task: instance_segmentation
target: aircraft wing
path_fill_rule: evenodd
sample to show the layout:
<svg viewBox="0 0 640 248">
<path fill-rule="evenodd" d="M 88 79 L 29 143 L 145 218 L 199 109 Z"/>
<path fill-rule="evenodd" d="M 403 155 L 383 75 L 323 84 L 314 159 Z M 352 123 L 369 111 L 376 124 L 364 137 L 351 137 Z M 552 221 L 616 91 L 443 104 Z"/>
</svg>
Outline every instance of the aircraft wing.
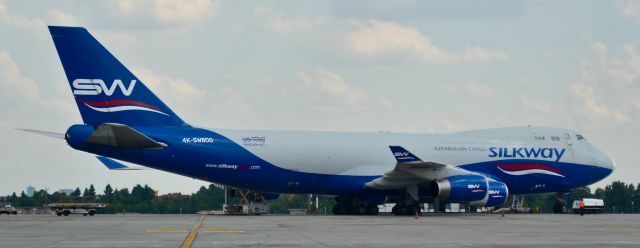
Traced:
<svg viewBox="0 0 640 248">
<path fill-rule="evenodd" d="M 18 130 L 26 132 L 33 133 L 49 137 L 54 138 L 60 139 L 64 139 L 64 135 L 63 133 L 59 133 L 53 132 L 45 131 L 30 129 L 24 129 L 18 128 L 15 130 Z"/>
<path fill-rule="evenodd" d="M 390 146 L 390 149 L 397 161 L 395 168 L 391 171 L 384 174 L 383 176 L 366 183 L 365 186 L 377 189 L 385 190 L 392 189 L 400 189 L 415 185 L 424 182 L 432 181 L 441 174 L 441 171 L 449 165 L 431 161 L 424 161 L 402 147 L 400 146 Z"/>
<path fill-rule="evenodd" d="M 97 159 L 102 163 L 110 170 L 141 170 L 144 168 L 139 168 L 129 167 L 117 161 L 107 157 L 101 156 L 96 156 Z"/>
</svg>

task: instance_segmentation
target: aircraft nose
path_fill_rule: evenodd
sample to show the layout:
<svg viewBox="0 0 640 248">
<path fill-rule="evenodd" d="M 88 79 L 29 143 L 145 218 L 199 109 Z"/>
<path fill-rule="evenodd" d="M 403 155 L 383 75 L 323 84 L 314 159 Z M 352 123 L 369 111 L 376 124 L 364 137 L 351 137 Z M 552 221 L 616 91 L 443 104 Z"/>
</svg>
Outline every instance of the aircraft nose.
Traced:
<svg viewBox="0 0 640 248">
<path fill-rule="evenodd" d="M 594 157 L 598 166 L 609 169 L 612 171 L 614 170 L 616 165 L 615 160 L 600 150 L 594 147 L 593 151 Z"/>
</svg>

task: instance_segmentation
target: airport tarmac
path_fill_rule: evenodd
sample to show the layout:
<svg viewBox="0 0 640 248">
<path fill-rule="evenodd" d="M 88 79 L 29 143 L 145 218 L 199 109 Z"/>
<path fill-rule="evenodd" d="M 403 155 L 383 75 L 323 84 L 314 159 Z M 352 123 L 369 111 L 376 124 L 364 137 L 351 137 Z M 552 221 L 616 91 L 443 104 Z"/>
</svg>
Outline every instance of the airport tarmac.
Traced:
<svg viewBox="0 0 640 248">
<path fill-rule="evenodd" d="M 38 216 L 32 215 L 0 216 L 0 247 L 298 247 L 389 247 L 393 246 L 412 247 L 628 247 L 640 247 L 640 215 L 614 215 L 608 214 L 579 216 L 542 214 L 536 215 L 482 215 L 458 214 L 427 215 L 416 220 L 412 217 L 382 216 L 291 216 L 281 215 L 259 216 L 223 216 L 119 214 L 115 215 L 77 216 Z"/>
</svg>

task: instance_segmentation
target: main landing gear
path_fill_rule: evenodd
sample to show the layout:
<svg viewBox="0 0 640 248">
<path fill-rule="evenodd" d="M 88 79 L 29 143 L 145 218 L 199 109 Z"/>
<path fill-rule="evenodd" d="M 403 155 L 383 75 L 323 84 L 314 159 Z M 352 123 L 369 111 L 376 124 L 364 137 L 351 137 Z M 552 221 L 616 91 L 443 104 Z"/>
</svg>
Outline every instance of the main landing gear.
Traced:
<svg viewBox="0 0 640 248">
<path fill-rule="evenodd" d="M 412 215 L 417 215 L 415 214 L 421 215 L 421 210 L 418 198 L 417 192 L 417 188 L 413 189 L 409 187 L 397 200 L 396 205 L 392 209 L 392 213 L 395 215 L 405 216 Z"/>
<path fill-rule="evenodd" d="M 556 204 L 554 204 L 553 208 L 553 212 L 555 213 L 562 214 L 567 213 L 568 210 L 567 209 L 566 202 L 564 196 L 565 196 L 564 193 L 560 192 L 558 192 L 557 195 L 557 200 Z"/>
<path fill-rule="evenodd" d="M 417 211 L 418 213 L 420 212 L 420 208 L 418 204 L 414 204 L 406 205 L 396 204 L 392 209 L 392 213 L 395 215 L 403 215 L 401 216 L 415 215 Z"/>
<path fill-rule="evenodd" d="M 333 208 L 333 213 L 336 215 L 377 215 L 379 211 L 378 206 L 374 204 L 362 200 L 355 197 L 336 197 L 336 203 Z"/>
</svg>

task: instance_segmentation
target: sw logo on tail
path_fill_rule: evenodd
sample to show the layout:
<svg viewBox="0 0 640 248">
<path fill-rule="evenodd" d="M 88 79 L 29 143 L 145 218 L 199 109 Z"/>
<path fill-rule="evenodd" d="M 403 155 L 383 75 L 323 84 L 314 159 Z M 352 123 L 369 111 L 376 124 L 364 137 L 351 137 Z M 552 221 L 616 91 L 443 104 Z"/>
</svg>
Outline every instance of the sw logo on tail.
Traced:
<svg viewBox="0 0 640 248">
<path fill-rule="evenodd" d="M 104 94 L 108 96 L 112 96 L 117 88 L 121 88 L 120 89 L 124 96 L 130 96 L 132 93 L 136 84 L 137 80 L 131 80 L 131 81 L 128 87 L 125 87 L 123 82 L 119 79 L 115 79 L 110 87 L 107 86 L 102 79 L 75 79 L 72 83 L 73 89 L 74 87 L 73 94 L 76 95 L 98 95 L 104 92 Z"/>
</svg>

